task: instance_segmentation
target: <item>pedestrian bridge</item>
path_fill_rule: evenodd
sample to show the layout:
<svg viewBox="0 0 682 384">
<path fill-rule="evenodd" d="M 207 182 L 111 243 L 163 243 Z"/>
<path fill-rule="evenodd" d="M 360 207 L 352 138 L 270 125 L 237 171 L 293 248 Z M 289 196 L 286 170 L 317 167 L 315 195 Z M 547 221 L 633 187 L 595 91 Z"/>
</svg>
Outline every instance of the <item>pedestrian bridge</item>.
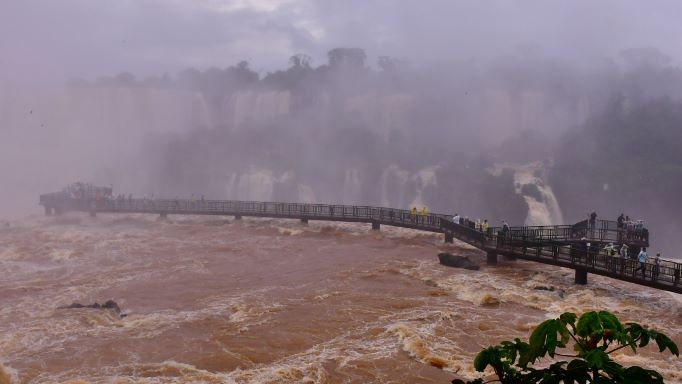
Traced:
<svg viewBox="0 0 682 384">
<path fill-rule="evenodd" d="M 375 230 L 379 230 L 381 225 L 387 225 L 444 234 L 445 242 L 451 242 L 455 239 L 465 242 L 487 253 L 487 263 L 496 264 L 499 255 L 514 259 L 522 259 L 574 269 L 576 284 L 587 284 L 587 273 L 591 273 L 672 292 L 682 293 L 680 278 L 682 271 L 682 263 L 662 259 L 657 269 L 652 260 L 646 264 L 644 271 L 634 272 L 640 264 L 634 259 L 640 247 L 647 247 L 649 243 L 649 233 L 617 227 L 616 222 L 600 220 L 591 225 L 587 220 L 571 225 L 512 227 L 504 233 L 500 227 L 491 227 L 484 233 L 469 222 L 452 223 L 452 215 L 432 213 L 415 215 L 407 210 L 379 207 L 343 205 L 186 199 L 145 199 L 135 198 L 113 199 L 74 198 L 62 192 L 40 195 L 40 203 L 45 209 L 46 215 L 59 214 L 69 211 L 82 211 L 94 216 L 98 213 L 140 213 L 157 214 L 163 217 L 170 215 L 209 215 L 232 216 L 240 220 L 243 216 L 294 219 L 306 223 L 310 220 L 368 223 Z M 634 253 L 627 259 L 618 255 L 610 255 L 602 248 L 610 242 L 617 244 L 627 244 Z"/>
</svg>

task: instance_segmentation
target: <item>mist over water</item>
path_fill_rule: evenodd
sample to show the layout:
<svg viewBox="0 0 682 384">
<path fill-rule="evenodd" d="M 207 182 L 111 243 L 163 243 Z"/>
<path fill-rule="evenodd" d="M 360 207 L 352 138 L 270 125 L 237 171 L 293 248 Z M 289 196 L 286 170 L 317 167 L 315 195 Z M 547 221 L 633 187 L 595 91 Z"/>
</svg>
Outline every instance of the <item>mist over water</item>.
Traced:
<svg viewBox="0 0 682 384">
<path fill-rule="evenodd" d="M 444 246 L 439 236 L 387 228 L 371 233 L 361 226 L 311 224 L 308 228 L 287 221 L 172 217 L 167 222 L 140 215 L 44 218 L 37 197 L 79 180 L 113 188 L 115 193 L 145 196 L 373 205 L 406 209 L 415 206 L 437 212 L 514 225 L 572 224 L 596 209 L 600 219 L 614 220 L 621 213 L 644 220 L 651 234 L 651 253 L 678 259 L 682 184 L 682 50 L 674 37 L 682 35 L 678 1 L 477 1 L 355 0 L 59 1 L 0 1 L 0 276 L 0 382 L 269 382 L 447 382 L 457 375 L 474 378 L 472 359 L 483 346 L 526 334 L 534 325 L 565 310 L 607 309 L 669 333 L 680 344 L 680 297 L 593 276 L 587 288 L 572 285 L 572 272 L 518 261 L 472 273 L 440 267 L 434 255 L 443 250 L 482 260 L 477 252 L 463 245 Z M 643 356 L 619 355 L 621 362 L 654 366 L 672 383 L 682 382 L 680 362 L 646 351 Z M 112 298 L 123 306 L 125 319 L 105 311 L 56 309 L 76 301 L 91 303 Z M 550 285 L 567 291 L 565 299 L 533 288 Z"/>
<path fill-rule="evenodd" d="M 555 59 L 538 55 L 501 56 L 488 65 L 461 63 L 448 67 L 411 66 L 398 59 L 381 57 L 379 69 L 372 69 L 363 50 L 342 48 L 329 51 L 328 63 L 313 67 L 307 55 L 292 56 L 289 68 L 259 76 L 245 61 L 224 69 L 186 70 L 173 77 L 137 80 L 130 73 L 53 88 L 8 88 L 2 92 L 6 133 L 3 173 L 10 182 L 3 192 L 16 203 L 1 205 L 3 217 L 13 218 L 36 211 L 34 196 L 80 179 L 114 187 L 118 192 L 169 197 L 203 195 L 211 198 L 381 205 L 402 208 L 425 205 L 432 211 L 507 221 L 517 225 L 575 223 L 595 209 L 603 219 L 613 219 L 623 211 L 635 219 L 645 219 L 655 239 L 654 245 L 668 257 L 674 257 L 675 235 L 679 224 L 670 213 L 679 211 L 674 195 L 682 180 L 674 143 L 680 140 L 679 94 L 663 82 L 681 83 L 680 71 L 659 52 L 645 49 L 625 52 L 607 67 L 557 66 Z M 660 190 L 659 185 L 670 185 L 670 192 Z"/>
</svg>

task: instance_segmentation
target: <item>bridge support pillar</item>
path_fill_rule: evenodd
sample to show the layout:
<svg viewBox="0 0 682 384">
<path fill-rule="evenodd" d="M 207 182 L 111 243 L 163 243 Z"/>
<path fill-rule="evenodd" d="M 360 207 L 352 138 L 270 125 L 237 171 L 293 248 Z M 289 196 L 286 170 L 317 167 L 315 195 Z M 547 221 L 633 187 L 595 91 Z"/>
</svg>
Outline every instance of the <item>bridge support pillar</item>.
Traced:
<svg viewBox="0 0 682 384">
<path fill-rule="evenodd" d="M 444 242 L 447 243 L 453 243 L 454 241 L 454 237 L 452 233 L 445 232 L 444 234 L 445 238 Z"/>
<path fill-rule="evenodd" d="M 587 279 L 588 273 L 586 269 L 579 268 L 575 270 L 575 284 L 584 285 L 588 284 L 587 283 Z"/>
<path fill-rule="evenodd" d="M 486 260 L 487 264 L 497 264 L 498 258 L 498 256 L 496 252 L 492 251 L 488 251 Z"/>
<path fill-rule="evenodd" d="M 302 224 L 307 225 L 308 223 L 308 219 L 306 218 L 301 218 L 300 221 Z"/>
<path fill-rule="evenodd" d="M 235 220 L 241 220 L 242 218 L 242 216 L 240 215 L 235 215 Z"/>
<path fill-rule="evenodd" d="M 380 230 L 380 223 L 376 222 L 372 222 L 372 230 Z"/>
</svg>

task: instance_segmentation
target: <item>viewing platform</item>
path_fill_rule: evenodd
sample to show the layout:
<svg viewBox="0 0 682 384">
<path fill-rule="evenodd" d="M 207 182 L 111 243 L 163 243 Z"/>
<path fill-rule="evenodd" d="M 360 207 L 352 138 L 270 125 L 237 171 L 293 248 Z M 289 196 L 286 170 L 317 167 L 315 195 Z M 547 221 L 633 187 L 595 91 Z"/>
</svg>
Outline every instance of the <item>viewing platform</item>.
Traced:
<svg viewBox="0 0 682 384">
<path fill-rule="evenodd" d="M 155 214 L 165 217 L 169 215 L 212 215 L 241 217 L 259 217 L 296 219 L 304 223 L 314 220 L 365 223 L 371 224 L 373 230 L 380 230 L 381 224 L 444 234 L 445 242 L 451 242 L 455 239 L 465 242 L 487 253 L 487 263 L 497 264 L 498 255 L 575 269 L 575 283 L 586 284 L 588 273 L 596 274 L 672 292 L 682 293 L 682 263 L 662 259 L 657 266 L 649 256 L 643 272 L 633 273 L 640 264 L 635 259 L 640 248 L 649 246 L 649 231 L 637 231 L 618 227 L 616 222 L 597 220 L 592 227 L 587 220 L 571 225 L 511 227 L 506 231 L 498 227 L 491 227 L 485 233 L 469 222 L 459 224 L 452 221 L 453 215 L 433 213 L 415 214 L 407 210 L 382 207 L 347 205 L 191 199 L 156 199 L 124 198 L 112 199 L 103 191 L 102 195 L 74 197 L 64 192 L 51 193 L 40 195 L 40 203 L 44 208 L 47 215 L 58 214 L 70 211 L 88 212 L 92 217 L 99 213 L 138 213 Z M 604 248 L 607 243 L 626 244 L 631 251 L 627 258 L 618 254 L 610 255 Z"/>
</svg>

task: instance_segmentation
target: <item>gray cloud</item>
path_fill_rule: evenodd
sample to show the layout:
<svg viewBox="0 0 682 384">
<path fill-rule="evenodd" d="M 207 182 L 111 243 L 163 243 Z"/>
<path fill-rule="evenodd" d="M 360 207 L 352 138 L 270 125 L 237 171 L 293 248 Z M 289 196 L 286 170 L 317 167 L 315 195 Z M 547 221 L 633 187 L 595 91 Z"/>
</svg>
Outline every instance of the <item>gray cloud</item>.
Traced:
<svg viewBox="0 0 682 384">
<path fill-rule="evenodd" d="M 243 59 L 251 61 L 256 68 L 266 71 L 281 67 L 285 57 L 298 52 L 304 52 L 323 62 L 326 51 L 335 46 L 357 46 L 365 48 L 370 55 L 390 55 L 408 58 L 419 63 L 463 59 L 484 60 L 523 47 L 579 62 L 613 55 L 622 49 L 634 46 L 653 46 L 671 55 L 677 61 L 682 54 L 682 42 L 675 38 L 682 33 L 682 28 L 676 19 L 682 9 L 682 3 L 670 0 L 645 2 L 627 1 L 511 1 L 375 0 L 208 1 L 148 0 L 91 1 L 83 0 L 11 0 L 0 3 L 0 79 L 24 81 L 60 81 L 77 76 L 90 78 L 125 70 L 146 75 L 177 71 L 188 66 L 203 68 L 214 65 L 224 67 Z"/>
</svg>

